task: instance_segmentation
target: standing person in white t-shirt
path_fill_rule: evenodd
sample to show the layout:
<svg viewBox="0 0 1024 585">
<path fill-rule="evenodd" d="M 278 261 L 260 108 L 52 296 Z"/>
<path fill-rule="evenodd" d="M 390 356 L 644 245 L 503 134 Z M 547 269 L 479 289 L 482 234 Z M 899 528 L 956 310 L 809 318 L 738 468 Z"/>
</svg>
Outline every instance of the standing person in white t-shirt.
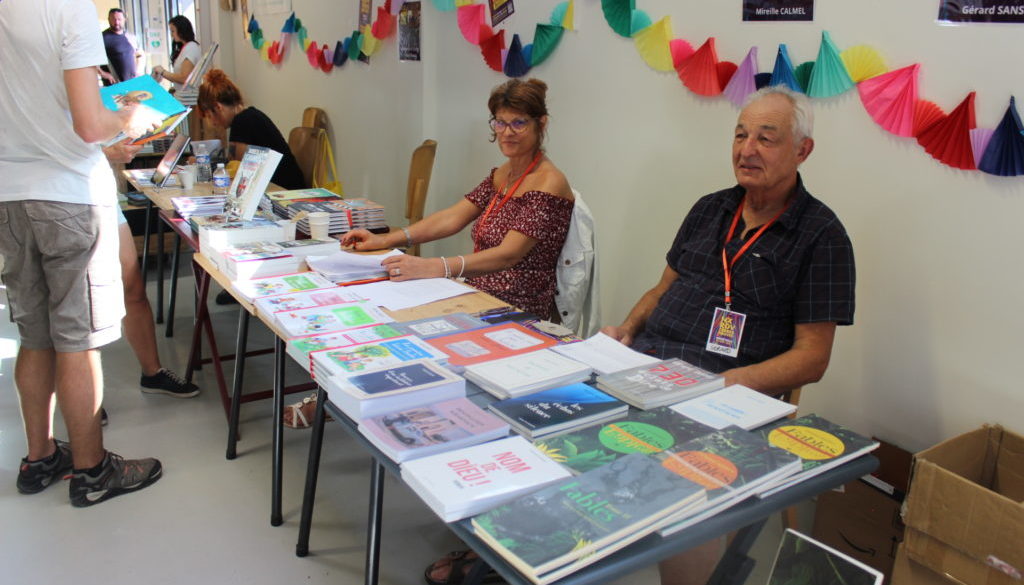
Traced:
<svg viewBox="0 0 1024 585">
<path fill-rule="evenodd" d="M 180 90 L 190 74 L 202 56 L 201 48 L 196 39 L 192 23 L 184 15 L 178 15 L 170 19 L 169 26 L 173 42 L 171 56 L 173 71 L 167 70 L 161 66 L 153 67 L 153 73 L 158 79 L 162 78 L 172 82 L 173 89 Z"/>
<path fill-rule="evenodd" d="M 3 122 L 0 159 L 0 252 L 6 258 L 3 273 L 11 315 L 19 330 L 20 346 L 14 372 L 29 451 L 20 466 L 16 487 L 23 493 L 37 493 L 71 470 L 70 497 L 72 505 L 82 508 L 149 485 L 161 477 L 162 467 L 156 459 L 126 460 L 104 449 L 99 411 L 102 398 L 102 373 L 98 348 L 119 338 L 124 307 L 118 258 L 115 181 L 99 144 L 124 132 L 137 137 L 157 122 L 142 109 L 127 108 L 114 113 L 103 106 L 98 92 L 96 66 L 107 62 L 102 37 L 95 28 L 95 6 L 87 0 L 0 0 L 0 118 Z M 70 442 L 56 441 L 53 432 L 54 397 L 60 405 Z"/>
</svg>

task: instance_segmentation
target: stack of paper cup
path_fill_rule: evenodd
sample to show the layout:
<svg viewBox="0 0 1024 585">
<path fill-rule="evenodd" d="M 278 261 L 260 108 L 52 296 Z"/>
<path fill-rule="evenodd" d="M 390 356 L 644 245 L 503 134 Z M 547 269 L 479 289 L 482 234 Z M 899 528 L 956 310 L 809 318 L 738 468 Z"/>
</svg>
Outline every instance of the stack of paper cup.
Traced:
<svg viewBox="0 0 1024 585">
<path fill-rule="evenodd" d="M 310 237 L 316 240 L 327 240 L 329 231 L 330 214 L 327 212 L 311 212 L 308 217 Z"/>
<path fill-rule="evenodd" d="M 296 225 L 297 225 L 294 221 L 285 219 L 283 220 L 277 221 L 278 225 L 284 228 L 284 236 L 282 241 L 292 241 L 296 239 Z"/>
<path fill-rule="evenodd" d="M 178 172 L 178 178 L 180 183 L 184 190 L 191 191 L 194 187 L 196 180 L 196 171 L 193 165 L 183 168 Z"/>
</svg>

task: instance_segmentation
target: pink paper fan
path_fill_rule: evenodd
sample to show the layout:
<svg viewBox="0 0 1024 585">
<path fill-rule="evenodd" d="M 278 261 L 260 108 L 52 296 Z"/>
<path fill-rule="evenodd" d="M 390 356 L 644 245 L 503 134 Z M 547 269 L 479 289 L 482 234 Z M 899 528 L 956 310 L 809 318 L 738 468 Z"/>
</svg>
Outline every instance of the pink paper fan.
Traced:
<svg viewBox="0 0 1024 585">
<path fill-rule="evenodd" d="M 914 136 L 918 127 L 915 124 L 918 95 L 917 79 L 920 65 L 916 64 L 867 79 L 858 84 L 858 91 L 865 109 L 875 122 L 891 133 L 907 137 Z"/>
<path fill-rule="evenodd" d="M 674 67 L 678 70 L 686 59 L 693 55 L 694 50 L 691 44 L 687 41 L 683 39 L 674 39 L 670 41 L 669 45 L 673 60 Z"/>
<path fill-rule="evenodd" d="M 975 162 L 975 165 L 978 166 L 995 130 L 983 128 L 970 129 L 970 139 Z"/>
<path fill-rule="evenodd" d="M 973 170 L 977 168 L 975 162 L 970 137 L 970 130 L 976 128 L 974 105 L 976 92 L 972 92 L 948 115 L 940 118 L 924 128 L 917 135 L 918 142 L 933 157 L 947 165 L 966 170 Z"/>
<path fill-rule="evenodd" d="M 485 4 L 471 4 L 458 7 L 457 12 L 457 21 L 459 29 L 466 40 L 472 44 L 476 45 L 480 45 L 482 40 L 481 31 L 482 27 L 485 26 Z"/>
<path fill-rule="evenodd" d="M 714 37 L 709 37 L 705 43 L 690 57 L 684 61 L 678 70 L 678 75 L 685 86 L 698 95 L 712 96 L 719 95 L 722 91 L 717 68 L 718 62 Z"/>
</svg>

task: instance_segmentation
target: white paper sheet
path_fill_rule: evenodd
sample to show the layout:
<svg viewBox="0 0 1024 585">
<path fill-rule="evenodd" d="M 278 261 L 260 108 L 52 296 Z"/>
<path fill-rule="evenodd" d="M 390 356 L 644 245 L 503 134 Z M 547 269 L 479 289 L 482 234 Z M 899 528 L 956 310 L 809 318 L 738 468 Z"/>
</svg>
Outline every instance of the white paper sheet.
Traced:
<svg viewBox="0 0 1024 585">
<path fill-rule="evenodd" d="M 473 288 L 450 279 L 439 278 L 410 280 L 401 282 L 384 281 L 349 287 L 363 297 L 390 310 L 400 310 L 440 300 L 471 293 L 476 292 Z"/>
</svg>

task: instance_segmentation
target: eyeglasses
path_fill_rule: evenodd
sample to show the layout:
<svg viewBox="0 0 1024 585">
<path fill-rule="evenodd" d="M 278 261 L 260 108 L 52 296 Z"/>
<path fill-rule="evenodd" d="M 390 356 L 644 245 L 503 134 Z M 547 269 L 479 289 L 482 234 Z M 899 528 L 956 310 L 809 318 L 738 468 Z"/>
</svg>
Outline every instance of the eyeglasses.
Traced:
<svg viewBox="0 0 1024 585">
<path fill-rule="evenodd" d="M 521 133 L 526 130 L 531 120 L 528 118 L 518 118 L 508 121 L 492 118 L 489 122 L 490 126 L 495 133 L 499 134 L 504 132 L 506 128 L 510 128 L 514 134 Z"/>
</svg>

